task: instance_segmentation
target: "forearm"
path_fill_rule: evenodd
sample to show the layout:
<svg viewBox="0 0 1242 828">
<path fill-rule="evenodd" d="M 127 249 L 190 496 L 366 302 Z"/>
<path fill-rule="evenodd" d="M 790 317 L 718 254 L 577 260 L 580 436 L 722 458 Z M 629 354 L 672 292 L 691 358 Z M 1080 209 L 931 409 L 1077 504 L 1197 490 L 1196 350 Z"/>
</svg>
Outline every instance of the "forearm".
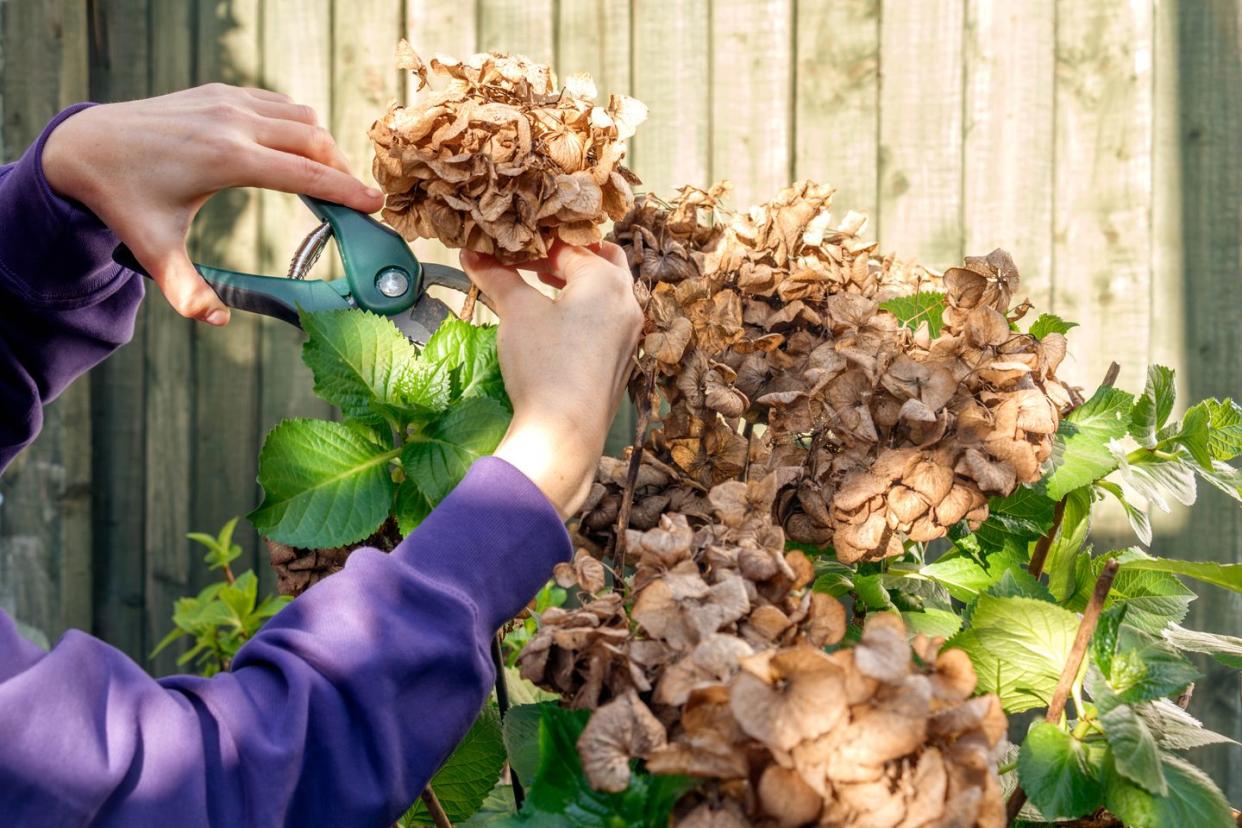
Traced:
<svg viewBox="0 0 1242 828">
<path fill-rule="evenodd" d="M 0 744 L 0 813 L 39 816 L 28 824 L 59 824 L 49 813 L 69 822 L 93 813 L 102 825 L 180 824 L 185 825 L 388 825 L 409 804 L 468 728 L 495 679 L 487 651 L 495 629 L 524 606 L 570 548 L 565 530 L 551 505 L 526 478 L 499 460 L 482 460 L 428 520 L 390 555 L 358 549 L 344 570 L 316 586 L 280 613 L 236 656 L 233 672 L 210 679 L 176 677 L 156 683 L 121 654 L 81 634 L 71 634 L 49 655 L 34 657 L 29 647 L 12 650 L 25 663 L 5 666 L 6 645 L 0 640 L 0 731 L 18 738 Z"/>
<path fill-rule="evenodd" d="M 0 168 L 0 469 L 37 434 L 42 422 L 42 407 L 59 395 L 69 383 L 129 339 L 143 291 L 141 280 L 110 260 L 116 237 L 89 211 L 52 193 L 40 163 L 45 139 L 60 122 L 77 110 L 70 108 L 53 120 L 32 147 L 16 163 Z"/>
</svg>

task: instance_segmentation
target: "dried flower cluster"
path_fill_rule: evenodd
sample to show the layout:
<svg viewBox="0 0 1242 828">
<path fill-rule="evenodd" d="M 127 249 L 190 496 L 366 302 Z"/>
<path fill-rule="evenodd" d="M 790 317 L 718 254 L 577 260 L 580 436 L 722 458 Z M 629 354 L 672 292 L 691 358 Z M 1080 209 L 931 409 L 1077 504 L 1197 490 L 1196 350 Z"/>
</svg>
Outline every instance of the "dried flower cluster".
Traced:
<svg viewBox="0 0 1242 828">
<path fill-rule="evenodd" d="M 388 197 L 382 217 L 407 239 L 436 238 L 451 247 L 490 253 L 509 263 L 543 257 L 554 238 L 581 245 L 601 241 L 601 223 L 622 218 L 633 205 L 632 185 L 639 181 L 622 163 L 626 140 L 646 117 L 646 106 L 624 95 L 611 95 L 606 104 L 596 102 L 596 87 L 588 75 L 574 75 L 560 88 L 551 69 L 522 57 L 495 52 L 475 55 L 464 62 L 437 55 L 427 66 L 403 40 L 398 52 L 398 67 L 414 72 L 421 90 L 429 81 L 429 72 L 448 79 L 444 89 L 429 92 L 413 106 L 394 105 L 369 130 L 375 150 L 373 174 Z"/>
<path fill-rule="evenodd" d="M 784 532 L 770 518 L 781 480 L 771 473 L 757 481 L 720 483 L 704 497 L 706 518 L 666 513 L 653 530 L 630 532 L 628 547 L 635 565 L 632 603 L 615 591 L 588 597 L 580 608 L 549 610 L 518 661 L 524 676 L 564 695 L 575 706 L 597 708 L 577 744 L 586 774 L 595 788 L 617 792 L 629 785 L 631 758 L 643 758 L 650 772 L 693 775 L 706 781 L 679 805 L 674 824 L 687 828 L 710 826 L 1003 826 L 1004 809 L 995 769 L 996 748 L 1005 733 L 1006 720 L 994 695 L 971 698 L 976 679 L 967 655 L 919 636 L 913 660 L 903 624 L 896 615 L 870 615 L 858 645 L 826 654 L 823 647 L 840 642 L 846 630 L 844 608 L 833 597 L 811 590 L 814 566 L 801 551 L 786 552 Z M 601 562 L 581 551 L 573 563 L 558 568 L 558 581 L 594 593 L 604 585 Z"/>
<path fill-rule="evenodd" d="M 858 236 L 865 219 L 852 212 L 836 223 L 829 212 L 831 188 L 804 181 L 744 213 L 730 214 L 720 206 L 723 185 L 706 191 L 687 186 L 671 204 L 641 196 L 632 212 L 615 226 L 614 237 L 627 251 L 648 316 L 641 361 L 668 407 L 645 458 L 631 526 L 650 527 L 664 508 L 694 512 L 704 490 L 725 480 L 776 472 L 782 484 L 774 506 L 791 539 L 833 547 L 843 563 L 902 554 L 903 540 L 931 541 L 965 518 L 973 527 L 987 516 L 987 496 L 1010 494 L 1019 484 L 1037 481 L 1071 391 L 1054 376 L 1067 348 L 1064 336 L 1052 332 L 1040 340 L 1012 329 L 1028 305 L 1010 306 L 1020 280 L 1010 256 L 1000 249 L 947 271 L 943 277 L 876 253 L 874 244 Z M 606 464 L 584 512 L 583 531 L 607 533 L 618 509 L 625 476 Z M 882 305 L 889 299 L 942 292 L 944 309 L 910 328 Z"/>
<path fill-rule="evenodd" d="M 270 563 L 277 577 L 277 592 L 282 595 L 297 596 L 321 580 L 343 569 L 350 554 L 357 548 L 368 547 L 390 553 L 402 540 L 395 520 L 389 519 L 370 537 L 356 544 L 342 547 L 311 549 L 294 547 L 266 538 Z"/>
</svg>

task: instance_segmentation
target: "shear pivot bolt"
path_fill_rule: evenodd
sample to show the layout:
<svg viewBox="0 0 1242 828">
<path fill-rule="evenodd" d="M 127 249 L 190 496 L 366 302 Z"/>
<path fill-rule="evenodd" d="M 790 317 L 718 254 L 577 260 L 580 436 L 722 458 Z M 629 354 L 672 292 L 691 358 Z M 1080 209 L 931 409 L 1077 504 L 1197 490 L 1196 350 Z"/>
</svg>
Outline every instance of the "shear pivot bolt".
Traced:
<svg viewBox="0 0 1242 828">
<path fill-rule="evenodd" d="M 409 287 L 409 278 L 404 271 L 394 268 L 382 270 L 376 277 L 376 287 L 380 293 L 387 297 L 392 298 L 400 297 L 406 293 Z"/>
</svg>

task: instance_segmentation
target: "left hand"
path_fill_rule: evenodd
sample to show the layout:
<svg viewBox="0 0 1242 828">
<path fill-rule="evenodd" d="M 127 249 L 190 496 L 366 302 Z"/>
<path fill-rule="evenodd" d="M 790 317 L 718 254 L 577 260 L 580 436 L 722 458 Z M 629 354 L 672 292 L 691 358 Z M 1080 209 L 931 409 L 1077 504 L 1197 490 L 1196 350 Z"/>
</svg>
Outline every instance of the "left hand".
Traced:
<svg viewBox="0 0 1242 828">
<path fill-rule="evenodd" d="M 252 186 L 309 195 L 371 213 L 382 207 L 383 195 L 355 178 L 330 133 L 318 124 L 314 111 L 281 94 L 264 90 L 211 84 L 160 97 L 91 107 L 69 117 L 49 135 L 41 160 L 51 189 L 88 207 L 128 246 L 179 314 L 215 325 L 228 324 L 229 310 L 195 270 L 186 252 L 186 238 L 192 221 L 207 199 L 221 189 Z"/>
</svg>

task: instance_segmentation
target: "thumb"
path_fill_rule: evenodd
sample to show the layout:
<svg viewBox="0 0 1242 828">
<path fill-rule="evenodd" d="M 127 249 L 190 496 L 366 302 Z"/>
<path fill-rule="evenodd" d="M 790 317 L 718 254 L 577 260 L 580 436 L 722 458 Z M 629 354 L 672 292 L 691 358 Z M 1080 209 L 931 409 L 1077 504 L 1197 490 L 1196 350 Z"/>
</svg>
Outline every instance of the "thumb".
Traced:
<svg viewBox="0 0 1242 828">
<path fill-rule="evenodd" d="M 498 314 L 503 318 L 506 312 L 506 307 L 512 308 L 516 303 L 525 299 L 528 292 L 534 296 L 544 298 L 535 288 L 525 282 L 515 268 L 504 265 L 491 256 L 463 249 L 460 254 L 460 260 L 463 270 L 471 280 L 488 299 Z"/>
<path fill-rule="evenodd" d="M 201 276 L 190 260 L 182 242 L 169 249 L 160 251 L 135 251 L 135 255 L 159 287 L 168 302 L 180 315 L 218 326 L 226 325 L 230 318 L 230 312 L 212 288 Z"/>
</svg>

